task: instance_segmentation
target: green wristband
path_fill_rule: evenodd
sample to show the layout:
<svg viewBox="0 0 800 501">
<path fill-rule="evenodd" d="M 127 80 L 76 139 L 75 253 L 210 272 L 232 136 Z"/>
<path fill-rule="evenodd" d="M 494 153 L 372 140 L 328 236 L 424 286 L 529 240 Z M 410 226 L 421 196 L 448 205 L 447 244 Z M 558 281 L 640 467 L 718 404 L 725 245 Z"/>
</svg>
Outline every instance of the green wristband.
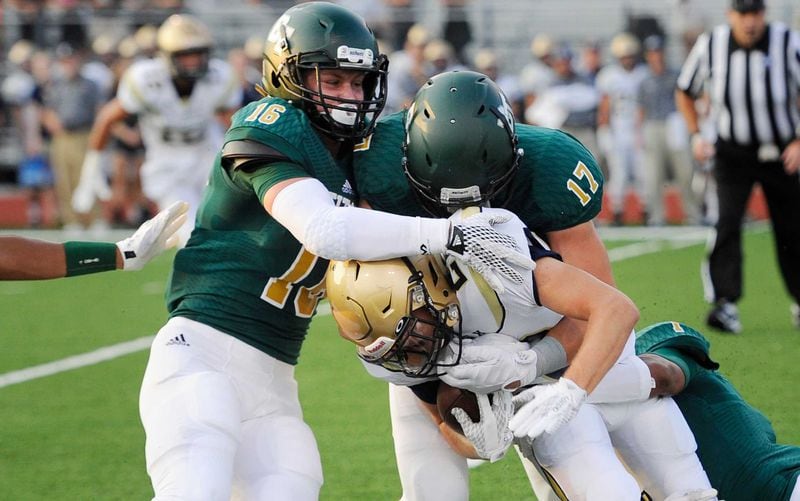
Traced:
<svg viewBox="0 0 800 501">
<path fill-rule="evenodd" d="M 114 243 L 96 242 L 81 242 L 72 241 L 64 243 L 66 262 L 66 277 L 116 270 L 117 252 L 117 247 Z"/>
</svg>

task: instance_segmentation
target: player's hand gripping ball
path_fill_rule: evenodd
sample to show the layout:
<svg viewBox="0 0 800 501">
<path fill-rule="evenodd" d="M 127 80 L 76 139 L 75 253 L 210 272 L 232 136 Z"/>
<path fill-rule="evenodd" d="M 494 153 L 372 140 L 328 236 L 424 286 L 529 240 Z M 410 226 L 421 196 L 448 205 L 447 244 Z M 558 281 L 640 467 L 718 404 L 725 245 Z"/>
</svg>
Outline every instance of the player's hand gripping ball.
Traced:
<svg viewBox="0 0 800 501">
<path fill-rule="evenodd" d="M 480 422 L 480 413 L 476 396 L 473 392 L 463 389 L 451 386 L 443 382 L 440 382 L 437 394 L 436 402 L 438 411 L 441 417 L 446 424 L 463 435 L 462 427 L 452 413 L 451 410 L 457 407 L 463 409 L 473 422 Z"/>
</svg>

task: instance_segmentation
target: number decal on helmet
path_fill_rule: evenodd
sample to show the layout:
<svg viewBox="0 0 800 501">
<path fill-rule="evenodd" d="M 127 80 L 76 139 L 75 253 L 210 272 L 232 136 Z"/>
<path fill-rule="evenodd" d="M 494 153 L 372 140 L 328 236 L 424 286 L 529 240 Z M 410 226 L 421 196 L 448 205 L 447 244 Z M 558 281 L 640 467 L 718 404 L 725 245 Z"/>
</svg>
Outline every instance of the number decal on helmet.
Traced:
<svg viewBox="0 0 800 501">
<path fill-rule="evenodd" d="M 499 108 L 499 112 L 505 117 L 507 126 L 509 130 L 509 132 L 513 134 L 515 127 L 515 121 L 512 109 L 504 93 L 499 93 L 502 104 Z"/>
</svg>

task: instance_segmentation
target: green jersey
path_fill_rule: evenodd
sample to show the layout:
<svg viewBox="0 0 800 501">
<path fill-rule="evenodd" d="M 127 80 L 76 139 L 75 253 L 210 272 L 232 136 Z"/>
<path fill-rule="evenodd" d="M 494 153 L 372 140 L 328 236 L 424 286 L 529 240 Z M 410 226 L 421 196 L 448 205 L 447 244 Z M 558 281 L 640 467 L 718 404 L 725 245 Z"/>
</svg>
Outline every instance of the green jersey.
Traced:
<svg viewBox="0 0 800 501">
<path fill-rule="evenodd" d="M 708 357 L 709 343 L 700 333 L 688 326 L 675 322 L 664 322 L 646 328 L 640 332 L 636 342 L 636 353 L 656 353 L 678 364 L 684 371 L 687 381 L 685 389 L 674 398 L 696 438 L 699 456 L 713 487 L 719 491 L 719 498 L 727 501 L 788 500 L 800 475 L 800 448 L 777 444 L 775 433 L 768 419 L 743 399 L 727 379 L 714 370 L 719 366 Z"/>
<path fill-rule="evenodd" d="M 315 177 L 325 185 L 337 205 L 352 205 L 354 195 L 348 175 L 351 158 L 344 159 L 341 166 L 331 155 L 303 113 L 283 99 L 266 98 L 247 105 L 236 113 L 225 136 L 225 143 L 245 140 L 258 142 L 280 153 L 285 159 L 248 168 L 247 172 L 229 169 L 218 155 L 198 213 L 195 227 L 186 246 L 177 253 L 167 294 L 167 305 L 171 316 L 186 317 L 211 326 L 243 341 L 286 363 L 295 364 L 312 316 L 324 291 L 324 277 L 328 262 L 309 253 L 291 233 L 268 214 L 262 204 L 263 196 L 270 187 L 283 180 L 300 177 Z"/>
<path fill-rule="evenodd" d="M 600 212 L 602 200 L 603 176 L 594 157 L 580 142 L 562 131 L 526 125 L 517 125 L 516 130 L 520 146 L 525 152 L 510 189 L 496 199 L 494 205 L 511 210 L 532 230 L 540 234 L 565 229 L 590 220 Z M 355 147 L 354 158 L 354 173 L 360 198 L 368 202 L 375 209 L 402 215 L 423 216 L 428 215 L 417 200 L 406 178 L 402 167 L 404 128 L 404 112 L 398 112 L 380 120 L 373 134 Z"/>
</svg>

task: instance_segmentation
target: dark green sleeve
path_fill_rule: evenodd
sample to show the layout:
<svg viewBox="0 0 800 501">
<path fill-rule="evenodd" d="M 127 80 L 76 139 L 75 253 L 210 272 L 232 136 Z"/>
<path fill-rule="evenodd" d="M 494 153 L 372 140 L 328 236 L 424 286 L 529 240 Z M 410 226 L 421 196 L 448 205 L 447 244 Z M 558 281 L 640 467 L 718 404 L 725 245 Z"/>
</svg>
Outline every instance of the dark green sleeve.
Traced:
<svg viewBox="0 0 800 501">
<path fill-rule="evenodd" d="M 239 186 L 252 188 L 257 195 L 259 200 L 263 200 L 265 194 L 271 187 L 280 182 L 288 179 L 306 177 L 310 175 L 300 166 L 293 163 L 281 162 L 279 163 L 273 163 L 245 171 L 237 169 L 233 171 L 231 175 L 233 182 Z"/>
<path fill-rule="evenodd" d="M 682 370 L 685 379 L 684 388 L 689 385 L 692 379 L 698 374 L 707 370 L 698 364 L 694 357 L 681 350 L 673 348 L 663 347 L 654 350 L 650 352 L 674 363 Z"/>
<path fill-rule="evenodd" d="M 685 356 L 690 358 L 706 369 L 715 370 L 719 368 L 719 364 L 710 358 L 710 345 L 708 341 L 700 332 L 685 324 L 673 321 L 659 323 L 643 328 L 638 332 L 636 342 L 636 354 L 652 353 L 661 348 L 668 348 L 676 350 Z"/>
<path fill-rule="evenodd" d="M 514 180 L 508 199 L 498 204 L 517 214 L 531 230 L 541 235 L 573 227 L 592 220 L 601 210 L 604 180 L 602 172 L 592 154 L 577 140 L 568 134 L 558 130 L 522 124 L 517 129 L 521 146 L 525 152 Z"/>
</svg>

